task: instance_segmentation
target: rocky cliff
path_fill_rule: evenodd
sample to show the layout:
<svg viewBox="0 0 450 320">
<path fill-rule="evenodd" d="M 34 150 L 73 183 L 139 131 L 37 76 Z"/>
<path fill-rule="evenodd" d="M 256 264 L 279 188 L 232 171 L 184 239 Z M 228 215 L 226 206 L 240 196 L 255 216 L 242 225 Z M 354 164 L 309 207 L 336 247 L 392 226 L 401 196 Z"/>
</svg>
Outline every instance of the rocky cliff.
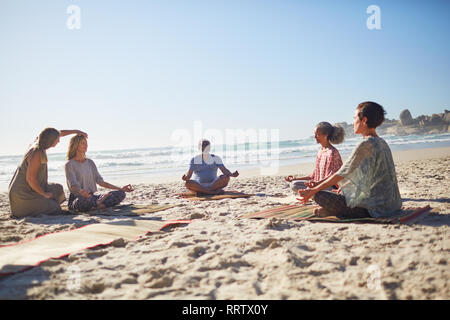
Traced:
<svg viewBox="0 0 450 320">
<path fill-rule="evenodd" d="M 409 110 L 405 109 L 399 114 L 399 120 L 392 119 L 386 119 L 382 125 L 377 128 L 377 133 L 381 135 L 391 135 L 429 134 L 450 133 L 450 111 L 446 110 L 442 113 L 429 115 L 423 115 L 413 118 Z M 337 123 L 345 128 L 346 136 L 349 138 L 355 136 L 353 132 L 353 125 L 345 122 Z"/>
</svg>

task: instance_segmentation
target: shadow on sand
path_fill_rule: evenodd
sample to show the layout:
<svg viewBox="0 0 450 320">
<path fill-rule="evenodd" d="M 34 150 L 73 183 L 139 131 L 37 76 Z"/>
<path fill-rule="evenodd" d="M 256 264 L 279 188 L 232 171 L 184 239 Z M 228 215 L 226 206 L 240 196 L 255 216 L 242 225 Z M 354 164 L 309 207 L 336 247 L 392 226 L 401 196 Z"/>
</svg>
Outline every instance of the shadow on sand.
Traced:
<svg viewBox="0 0 450 320">
<path fill-rule="evenodd" d="M 39 266 L 28 268 L 26 270 L 10 275 L 0 276 L 0 300 L 20 300 L 29 299 L 28 292 L 29 289 L 38 284 L 42 284 L 42 283 L 50 278 L 50 272 L 43 269 Z M 9 266 L 5 266 L 6 269 Z M 16 267 L 21 267 L 19 266 L 13 266 Z"/>
</svg>

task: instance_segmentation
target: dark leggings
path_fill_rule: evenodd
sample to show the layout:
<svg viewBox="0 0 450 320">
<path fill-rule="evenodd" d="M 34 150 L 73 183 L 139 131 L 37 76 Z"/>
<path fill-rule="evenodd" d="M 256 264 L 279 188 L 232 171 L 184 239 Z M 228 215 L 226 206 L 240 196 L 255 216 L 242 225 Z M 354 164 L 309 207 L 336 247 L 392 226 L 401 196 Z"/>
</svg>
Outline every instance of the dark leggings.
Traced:
<svg viewBox="0 0 450 320">
<path fill-rule="evenodd" d="M 94 194 L 87 198 L 80 196 L 77 197 L 71 193 L 69 199 L 68 204 L 69 210 L 82 212 L 86 212 L 91 210 L 96 209 L 97 205 L 96 203 L 98 199 L 99 199 L 101 195 L 96 195 Z M 125 199 L 125 192 L 122 190 L 118 190 L 116 191 L 112 191 L 108 193 L 110 195 L 103 201 L 103 205 L 108 208 L 117 205 Z"/>
<path fill-rule="evenodd" d="M 369 213 L 367 209 L 358 207 L 352 208 L 348 207 L 345 198 L 342 194 L 338 194 L 334 192 L 326 191 L 320 191 L 315 194 L 314 199 L 315 202 L 331 214 L 341 218 L 361 218 L 370 217 Z"/>
</svg>

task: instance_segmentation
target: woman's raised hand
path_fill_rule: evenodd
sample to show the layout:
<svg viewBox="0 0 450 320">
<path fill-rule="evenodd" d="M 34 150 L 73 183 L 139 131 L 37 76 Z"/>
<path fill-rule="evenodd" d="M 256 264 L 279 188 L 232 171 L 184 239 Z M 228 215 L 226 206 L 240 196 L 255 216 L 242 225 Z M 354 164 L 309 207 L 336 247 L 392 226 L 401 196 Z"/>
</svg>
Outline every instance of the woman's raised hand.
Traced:
<svg viewBox="0 0 450 320">
<path fill-rule="evenodd" d="M 79 135 L 81 135 L 85 137 L 86 138 L 88 138 L 88 134 L 82 131 L 78 130 L 76 130 L 76 134 Z"/>
</svg>

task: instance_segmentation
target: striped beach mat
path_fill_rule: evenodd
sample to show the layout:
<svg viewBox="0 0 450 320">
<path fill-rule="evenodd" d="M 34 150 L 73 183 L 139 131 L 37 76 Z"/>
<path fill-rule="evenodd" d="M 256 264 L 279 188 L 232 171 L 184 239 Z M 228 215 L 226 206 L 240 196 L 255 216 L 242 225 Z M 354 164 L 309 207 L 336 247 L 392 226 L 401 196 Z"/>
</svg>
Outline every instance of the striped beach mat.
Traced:
<svg viewBox="0 0 450 320">
<path fill-rule="evenodd" d="M 188 193 L 190 192 L 177 194 L 175 195 L 192 201 L 201 201 L 214 200 L 218 200 L 230 198 L 248 198 L 254 195 L 252 194 L 248 194 L 236 191 L 226 191 L 222 194 L 218 195 L 198 195 L 195 193 Z"/>
<path fill-rule="evenodd" d="M 154 204 L 146 205 L 128 204 L 120 205 L 112 207 L 105 209 L 97 209 L 84 213 L 90 215 L 99 215 L 122 216 L 137 216 L 146 214 L 153 213 L 169 209 L 174 207 L 178 205 L 162 205 Z M 63 205 L 61 210 L 67 211 L 73 214 L 82 214 L 82 213 L 69 210 L 67 205 Z"/>
<path fill-rule="evenodd" d="M 169 226 L 179 224 L 188 224 L 192 220 L 169 220 L 165 221 L 155 220 L 123 220 L 107 223 L 99 223 L 87 225 L 76 229 L 48 234 L 29 240 L 22 241 L 14 244 L 0 246 L 0 276 L 3 276 L 27 270 L 42 263 L 50 259 L 57 259 L 79 251 L 95 247 L 101 245 L 108 245 L 119 239 L 134 241 L 150 232 L 157 232 Z"/>
<path fill-rule="evenodd" d="M 318 217 L 314 214 L 314 210 L 318 206 L 310 205 L 304 205 L 295 204 L 293 205 L 286 205 L 243 215 L 239 218 L 253 218 L 257 219 L 270 218 L 275 218 L 299 221 L 308 220 L 306 221 L 321 222 L 354 223 L 369 223 L 392 224 L 412 224 L 419 221 L 429 214 L 431 207 L 429 206 L 417 208 L 409 207 L 403 207 L 399 213 L 393 216 L 385 218 L 360 218 L 342 219 L 335 216 L 322 217 Z"/>
</svg>

